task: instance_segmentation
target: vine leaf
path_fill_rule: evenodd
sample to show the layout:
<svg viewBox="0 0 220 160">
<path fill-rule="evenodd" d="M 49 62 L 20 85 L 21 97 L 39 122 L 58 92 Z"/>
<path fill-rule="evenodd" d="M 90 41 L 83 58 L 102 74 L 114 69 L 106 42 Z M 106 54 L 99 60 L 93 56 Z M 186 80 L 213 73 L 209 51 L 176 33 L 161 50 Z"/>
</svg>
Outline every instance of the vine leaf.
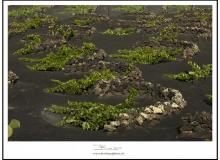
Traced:
<svg viewBox="0 0 220 160">
<path fill-rule="evenodd" d="M 10 122 L 9 126 L 13 129 L 16 128 L 20 128 L 20 121 L 16 120 L 17 119 L 12 119 Z"/>
<path fill-rule="evenodd" d="M 12 136 L 13 134 L 13 128 L 9 126 L 11 125 L 8 125 L 8 126 L 8 138 Z"/>
</svg>

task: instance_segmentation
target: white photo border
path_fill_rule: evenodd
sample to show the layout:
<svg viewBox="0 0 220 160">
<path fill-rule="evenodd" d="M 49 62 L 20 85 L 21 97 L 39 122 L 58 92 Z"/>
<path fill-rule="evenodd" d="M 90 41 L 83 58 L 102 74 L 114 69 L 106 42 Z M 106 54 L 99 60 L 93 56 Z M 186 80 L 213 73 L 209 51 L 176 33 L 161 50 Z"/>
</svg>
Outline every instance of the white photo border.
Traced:
<svg viewBox="0 0 220 160">
<path fill-rule="evenodd" d="M 217 61 L 217 2 L 215 1 L 4 1 L 3 4 L 3 30 L 2 49 L 3 47 L 2 59 L 4 72 L 2 86 L 3 94 L 3 121 L 4 132 L 3 143 L 3 158 L 7 159 L 9 158 L 15 159 L 20 158 L 24 159 L 28 158 L 45 159 L 49 158 L 54 159 L 62 158 L 63 159 L 79 159 L 83 158 L 92 159 L 121 159 L 132 158 L 139 159 L 148 158 L 152 159 L 156 158 L 163 159 L 169 158 L 170 159 L 177 158 L 186 159 L 190 158 L 192 159 L 197 158 L 201 159 L 206 158 L 216 158 L 217 152 L 217 85 Z M 8 141 L 8 131 L 7 127 L 8 117 L 8 35 L 8 5 L 212 5 L 213 12 L 212 16 L 212 56 L 213 70 L 212 85 L 213 102 L 212 106 L 213 120 L 213 139 L 209 142 L 196 142 L 162 141 L 158 142 L 144 141 L 143 142 L 137 141 L 71 141 L 67 142 L 47 141 L 38 141 L 34 142 L 30 141 L 24 142 L 12 141 Z M 114 146 L 120 149 L 114 154 L 97 154 L 96 149 L 97 145 Z"/>
</svg>

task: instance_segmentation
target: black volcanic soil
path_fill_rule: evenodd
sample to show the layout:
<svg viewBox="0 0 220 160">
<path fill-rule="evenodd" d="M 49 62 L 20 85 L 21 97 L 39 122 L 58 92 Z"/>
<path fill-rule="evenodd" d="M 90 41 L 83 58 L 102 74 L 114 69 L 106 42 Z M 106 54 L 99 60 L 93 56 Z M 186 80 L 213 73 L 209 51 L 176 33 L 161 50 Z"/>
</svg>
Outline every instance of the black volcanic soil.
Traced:
<svg viewBox="0 0 220 160">
<path fill-rule="evenodd" d="M 8 99 L 9 109 L 9 119 L 16 118 L 21 122 L 21 128 L 15 130 L 13 137 L 9 140 L 18 141 L 112 141 L 168 141 L 185 140 L 183 139 L 177 139 L 178 132 L 178 128 L 181 124 L 181 117 L 188 113 L 192 113 L 204 111 L 212 112 L 212 107 L 204 102 L 204 94 L 211 93 L 212 81 L 211 77 L 197 81 L 193 83 L 186 83 L 168 79 L 162 75 L 166 73 L 175 73 L 190 69 L 184 61 L 176 62 L 163 63 L 155 65 L 137 65 L 143 73 L 145 80 L 154 83 L 159 83 L 163 86 L 180 90 L 188 104 L 179 114 L 175 114 L 162 120 L 160 123 L 152 127 L 146 125 L 134 129 L 122 130 L 119 132 L 112 134 L 107 134 L 103 131 L 84 131 L 80 128 L 62 128 L 52 125 L 53 115 L 50 120 L 47 115 L 42 114 L 43 108 L 52 104 L 65 104 L 69 100 L 103 102 L 103 103 L 116 104 L 122 100 L 122 97 L 102 98 L 95 96 L 69 96 L 58 94 L 50 94 L 43 92 L 43 89 L 51 85 L 51 79 L 67 80 L 71 78 L 78 78 L 79 76 L 65 73 L 61 71 L 57 72 L 38 72 L 29 70 L 24 62 L 17 59 L 21 56 L 12 55 L 14 51 L 21 47 L 21 43 L 19 40 L 24 36 L 19 35 L 9 38 L 8 68 L 18 75 L 20 79 L 13 87 L 9 87 L 9 95 Z M 146 35 L 142 34 L 133 34 L 126 36 L 119 37 L 117 36 L 106 36 L 99 33 L 96 33 L 85 39 L 80 39 L 76 40 L 77 45 L 85 41 L 91 41 L 99 48 L 103 49 L 108 53 L 113 53 L 119 49 L 129 49 L 138 41 L 143 41 Z M 212 63 L 212 44 L 211 40 L 200 39 L 198 45 L 201 52 L 197 55 L 193 57 L 193 61 L 199 64 L 205 64 Z M 62 10 L 62 6 L 51 8 L 48 12 L 49 15 L 59 16 L 63 23 L 69 23 L 73 20 L 72 16 L 59 15 L 57 11 Z M 124 16 L 117 12 L 110 12 L 109 15 L 113 18 L 122 17 Z M 97 24 L 98 31 L 102 31 L 108 28 L 108 24 L 103 25 Z M 39 28 L 34 32 L 44 32 L 43 28 Z M 106 10 L 101 10 L 98 12 L 107 14 Z M 189 140 L 200 140 L 202 139 L 193 138 Z M 33 57 L 37 55 L 29 55 Z"/>
</svg>

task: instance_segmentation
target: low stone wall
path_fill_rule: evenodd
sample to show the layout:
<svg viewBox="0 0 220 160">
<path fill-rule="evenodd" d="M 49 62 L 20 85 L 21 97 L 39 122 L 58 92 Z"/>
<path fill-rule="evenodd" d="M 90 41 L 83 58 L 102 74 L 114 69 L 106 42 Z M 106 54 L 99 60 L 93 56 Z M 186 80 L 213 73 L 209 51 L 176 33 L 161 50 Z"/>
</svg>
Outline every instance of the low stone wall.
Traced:
<svg viewBox="0 0 220 160">
<path fill-rule="evenodd" d="M 14 72 L 10 71 L 8 73 L 8 85 L 11 86 L 15 84 L 19 78 Z"/>
<path fill-rule="evenodd" d="M 66 65 L 65 70 L 67 72 L 75 73 L 79 73 L 83 74 L 92 71 L 97 71 L 102 70 L 107 68 L 114 72 L 122 73 L 127 71 L 129 66 L 128 63 L 116 60 L 110 57 L 103 49 L 100 49 L 90 55 L 83 57 L 78 58 L 71 61 Z"/>
<path fill-rule="evenodd" d="M 175 113 L 184 108 L 187 104 L 182 95 L 179 91 L 174 89 L 161 87 L 164 90 L 161 90 L 162 96 L 166 99 L 168 95 L 173 95 L 167 101 L 163 102 L 158 102 L 155 104 L 149 106 L 143 107 L 137 110 L 134 110 L 134 112 L 120 114 L 118 119 L 115 121 L 110 122 L 110 123 L 105 125 L 104 128 L 106 131 L 111 132 L 115 131 L 118 127 L 129 127 L 134 125 L 138 125 L 142 126 L 145 121 L 149 124 L 155 120 L 158 120 L 167 116 L 173 113 Z"/>
<path fill-rule="evenodd" d="M 177 137 L 177 138 L 182 139 L 190 139 L 194 138 L 202 140 L 212 140 L 212 114 L 204 111 L 199 113 L 197 112 L 193 115 L 189 113 L 182 117 L 182 123 L 180 127 L 179 128 L 179 134 Z"/>
</svg>

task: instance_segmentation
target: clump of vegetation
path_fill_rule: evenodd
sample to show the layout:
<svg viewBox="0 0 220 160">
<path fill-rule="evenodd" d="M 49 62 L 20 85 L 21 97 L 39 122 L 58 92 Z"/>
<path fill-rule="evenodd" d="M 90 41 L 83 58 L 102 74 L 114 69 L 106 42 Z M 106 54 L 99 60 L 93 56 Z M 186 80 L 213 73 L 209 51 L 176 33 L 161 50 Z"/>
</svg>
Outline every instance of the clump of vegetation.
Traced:
<svg viewBox="0 0 220 160">
<path fill-rule="evenodd" d="M 8 127 L 8 138 L 12 136 L 14 131 L 14 129 L 19 128 L 20 128 L 21 124 L 20 126 L 20 121 L 16 120 L 17 119 L 12 119 L 9 124 Z"/>
<path fill-rule="evenodd" d="M 179 48 L 175 48 L 177 49 L 165 47 L 158 47 L 156 48 L 147 46 L 145 47 L 139 47 L 132 50 L 119 50 L 118 53 L 120 54 L 113 54 L 110 56 L 117 58 L 123 58 L 127 60 L 129 62 L 133 64 L 135 63 L 138 64 L 157 64 L 162 62 L 175 61 L 176 59 L 174 56 L 181 53 L 183 49 Z"/>
<path fill-rule="evenodd" d="M 167 12 L 174 11 L 179 13 L 184 11 L 188 11 L 193 9 L 193 6 L 191 5 L 163 5 L 162 8 L 164 11 L 165 12 Z"/>
<path fill-rule="evenodd" d="M 181 72 L 177 74 L 167 74 L 168 77 L 172 79 L 183 81 L 189 81 L 198 80 L 202 78 L 204 78 L 210 75 L 212 71 L 212 66 L 211 64 L 203 65 L 201 67 L 197 64 L 191 61 L 190 61 L 187 63 L 191 66 L 192 70 L 187 72 Z"/>
<path fill-rule="evenodd" d="M 212 12 L 208 12 L 205 10 L 201 9 L 197 9 L 197 11 L 196 9 L 194 13 L 196 17 L 196 18 L 201 21 L 206 21 L 211 20 L 212 16 Z"/>
<path fill-rule="evenodd" d="M 123 102 L 116 105 L 111 105 L 99 103 L 91 102 L 68 102 L 67 106 L 63 106 L 53 105 L 45 109 L 46 112 L 50 112 L 64 115 L 64 119 L 60 121 L 56 124 L 59 126 L 76 126 L 81 127 L 85 130 L 96 130 L 103 129 L 104 125 L 114 120 L 118 117 L 120 113 L 125 113 L 134 110 L 134 101 L 137 95 L 137 90 L 135 89 L 131 89 L 129 95 Z"/>
<path fill-rule="evenodd" d="M 212 105 L 212 96 L 213 95 L 209 94 L 204 95 L 206 96 L 206 100 L 207 104 Z"/>
<path fill-rule="evenodd" d="M 54 53 L 49 53 L 46 57 L 42 58 L 22 58 L 20 59 L 27 62 L 36 63 L 28 66 L 31 70 L 40 71 L 54 71 L 63 70 L 66 63 L 73 59 L 93 53 L 96 49 L 94 44 L 90 43 L 84 43 L 82 47 L 80 48 L 72 48 L 64 44 L 60 46 L 56 52 Z"/>
<path fill-rule="evenodd" d="M 36 16 L 45 9 L 45 6 L 40 6 L 36 5 L 38 6 L 28 6 L 22 7 L 17 9 L 9 10 L 8 15 L 10 17 L 17 17 Z"/>
<path fill-rule="evenodd" d="M 16 51 L 15 54 L 20 55 L 24 55 L 28 54 L 33 53 L 34 49 L 35 49 L 40 46 L 41 42 L 42 44 L 42 40 L 40 36 L 41 35 L 35 34 L 31 34 L 27 36 L 27 41 L 24 46 L 24 47 Z"/>
<path fill-rule="evenodd" d="M 119 35 L 117 36 L 127 35 L 135 32 L 137 30 L 134 28 L 129 27 L 131 28 L 122 28 L 118 27 L 120 28 L 111 29 L 107 29 L 107 30 L 103 32 L 103 34 L 110 35 Z"/>
<path fill-rule="evenodd" d="M 132 13 L 144 12 L 144 6 L 134 5 L 125 5 L 121 6 L 115 6 L 111 9 L 117 11 L 121 11 L 125 12 Z"/>
<path fill-rule="evenodd" d="M 34 29 L 41 25 L 41 20 L 37 18 L 33 18 L 35 19 L 28 19 L 27 21 L 23 22 L 12 22 L 9 26 L 9 36 L 12 33 L 20 33 L 24 32 L 29 29 Z"/>
<path fill-rule="evenodd" d="M 167 22 L 167 20 L 164 16 L 160 15 L 159 16 L 155 16 L 154 18 L 148 20 L 146 26 L 147 27 L 151 28 L 154 27 L 155 27 L 159 24 L 161 24 Z"/>
<path fill-rule="evenodd" d="M 180 28 L 175 24 L 172 23 L 167 26 L 161 29 L 158 36 L 155 37 L 155 40 L 160 41 L 164 40 L 165 41 L 176 42 L 180 32 Z"/>
<path fill-rule="evenodd" d="M 64 38 L 64 39 L 68 39 L 74 36 L 75 35 L 75 31 L 70 27 L 70 25 L 63 24 L 61 25 L 54 23 L 50 25 L 49 28 L 49 32 L 54 36 L 60 36 Z"/>
<path fill-rule="evenodd" d="M 73 6 L 68 6 L 64 9 L 67 11 L 70 11 L 74 14 L 87 14 L 95 12 L 95 11 L 97 7 L 98 6 L 92 5 L 94 6 L 82 5 L 77 5 Z"/>
<path fill-rule="evenodd" d="M 184 18 L 190 19 L 195 21 L 196 20 L 200 22 L 211 22 L 212 16 L 212 11 L 208 9 L 200 8 L 195 8 L 192 10 L 191 8 L 191 11 L 187 10 L 186 12 L 182 12 L 174 16 L 176 18 L 180 21 Z"/>
<path fill-rule="evenodd" d="M 77 79 L 73 79 L 66 82 L 62 82 L 58 80 L 53 80 L 51 81 L 57 84 L 59 84 L 58 85 L 52 88 L 50 88 L 46 89 L 47 92 L 52 93 L 63 93 L 71 95 L 77 94 L 81 94 L 87 92 L 97 81 L 102 80 L 100 79 L 106 80 L 110 79 L 114 77 L 115 73 L 114 73 L 109 70 L 105 70 L 100 72 L 97 71 L 93 72 L 89 75 L 82 78 L 78 80 Z"/>
<path fill-rule="evenodd" d="M 50 16 L 45 16 L 41 17 L 36 17 L 27 19 L 23 21 L 16 22 L 12 22 L 9 26 L 9 35 L 14 34 L 19 34 L 24 32 L 28 30 L 29 29 L 35 29 L 40 26 L 44 24 L 48 24 L 54 22 L 56 19 Z"/>
<path fill-rule="evenodd" d="M 150 20 L 149 19 L 146 25 L 146 27 L 152 28 L 150 27 L 156 27 L 157 23 L 157 20 L 153 19 Z"/>
<path fill-rule="evenodd" d="M 88 18 L 84 19 L 75 19 L 73 23 L 78 26 L 87 26 L 95 22 L 95 19 L 91 18 Z"/>
</svg>

